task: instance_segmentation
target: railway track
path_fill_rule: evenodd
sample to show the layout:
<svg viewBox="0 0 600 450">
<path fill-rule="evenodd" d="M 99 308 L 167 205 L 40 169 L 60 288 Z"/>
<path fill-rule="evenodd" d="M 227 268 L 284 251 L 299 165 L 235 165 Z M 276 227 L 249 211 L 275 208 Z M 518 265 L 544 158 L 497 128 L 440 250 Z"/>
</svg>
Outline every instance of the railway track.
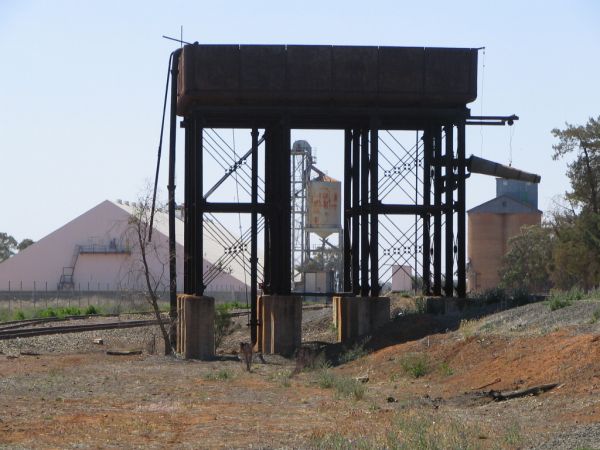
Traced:
<svg viewBox="0 0 600 450">
<path fill-rule="evenodd" d="M 122 328 L 129 328 L 144 327 L 158 324 L 158 320 L 130 320 L 119 322 L 109 322 L 88 324 L 33 328 L 0 330 L 0 340 L 21 338 L 37 336 L 42 336 L 50 334 L 80 333 L 84 331 L 107 330 Z"/>
<path fill-rule="evenodd" d="M 42 327 L 38 326 L 49 323 L 66 322 L 102 317 L 120 317 L 116 314 L 107 314 L 105 315 L 93 315 L 69 316 L 62 318 L 53 317 L 49 318 L 30 319 L 0 323 L 0 340 L 40 336 L 44 335 L 74 333 L 81 332 L 125 328 L 130 328 L 157 325 L 158 321 L 156 319 L 136 320 L 128 320 L 98 323 L 88 324 L 64 325 L 59 325 Z M 229 312 L 231 317 L 239 317 L 248 315 L 249 311 L 246 310 L 238 311 Z M 317 305 L 304 306 L 303 310 L 321 309 L 327 306 Z M 152 312 L 147 313 L 135 313 L 136 315 L 143 314 L 155 314 Z"/>
<path fill-rule="evenodd" d="M 43 327 L 19 329 L 4 329 L 0 330 L 0 340 L 30 337 L 54 334 L 63 334 L 90 331 L 101 330 L 130 328 L 156 325 L 159 321 L 150 319 L 151 320 L 134 320 L 115 322 L 110 322 L 91 324 L 87 324 L 64 326 Z"/>
</svg>

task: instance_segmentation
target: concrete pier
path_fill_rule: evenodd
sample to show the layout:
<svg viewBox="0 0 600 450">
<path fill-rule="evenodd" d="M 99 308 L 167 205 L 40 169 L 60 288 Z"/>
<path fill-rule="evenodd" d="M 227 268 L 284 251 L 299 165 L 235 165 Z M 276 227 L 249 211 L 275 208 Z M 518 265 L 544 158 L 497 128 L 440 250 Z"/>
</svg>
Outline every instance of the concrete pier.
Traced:
<svg viewBox="0 0 600 450">
<path fill-rule="evenodd" d="M 333 297 L 334 307 L 334 325 L 336 326 L 338 342 L 349 343 L 364 335 L 371 333 L 386 323 L 390 320 L 390 301 L 388 297 Z"/>
<path fill-rule="evenodd" d="M 302 301 L 301 297 L 290 295 L 263 295 L 258 298 L 257 309 L 259 326 L 258 324 L 257 342 L 254 350 L 268 354 L 277 354 L 288 356 L 292 354 L 301 344 L 302 305 Z"/>
<path fill-rule="evenodd" d="M 214 323 L 215 317 L 215 305 L 214 298 L 210 297 L 182 294 L 177 296 L 177 346 L 176 351 L 186 359 L 201 359 L 203 360 L 212 359 L 215 355 Z"/>
</svg>

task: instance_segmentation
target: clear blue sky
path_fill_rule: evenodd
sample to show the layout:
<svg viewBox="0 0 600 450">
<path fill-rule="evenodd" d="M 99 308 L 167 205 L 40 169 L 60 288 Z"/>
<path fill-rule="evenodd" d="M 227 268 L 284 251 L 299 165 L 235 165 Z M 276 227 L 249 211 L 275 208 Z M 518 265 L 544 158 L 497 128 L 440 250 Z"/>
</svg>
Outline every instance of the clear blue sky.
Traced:
<svg viewBox="0 0 600 450">
<path fill-rule="evenodd" d="M 540 207 L 546 210 L 552 197 L 568 189 L 564 162 L 552 162 L 552 128 L 564 126 L 564 122 L 583 123 L 591 116 L 600 116 L 600 3 L 596 1 L 428 1 L 268 1 L 41 1 L 1 0 L 0 5 L 0 53 L 3 57 L 0 90 L 0 145 L 2 160 L 0 230 L 17 237 L 38 239 L 105 199 L 135 199 L 153 176 L 168 55 L 175 44 L 160 38 L 164 34 L 177 36 L 182 24 L 185 40 L 214 43 L 334 44 L 486 47 L 483 93 L 471 107 L 474 114 L 519 114 L 512 139 L 513 166 L 541 174 Z M 509 128 L 468 128 L 467 152 L 505 163 L 509 162 Z M 305 137 L 318 149 L 321 167 L 338 177 L 340 135 L 333 133 L 294 133 L 295 138 Z M 494 197 L 494 179 L 475 175 L 468 182 L 468 208 Z M 178 200 L 182 200 L 183 182 L 179 181 Z M 482 61 L 480 57 L 479 87 L 482 83 Z M 164 194 L 167 179 L 163 176 L 160 183 Z"/>
</svg>

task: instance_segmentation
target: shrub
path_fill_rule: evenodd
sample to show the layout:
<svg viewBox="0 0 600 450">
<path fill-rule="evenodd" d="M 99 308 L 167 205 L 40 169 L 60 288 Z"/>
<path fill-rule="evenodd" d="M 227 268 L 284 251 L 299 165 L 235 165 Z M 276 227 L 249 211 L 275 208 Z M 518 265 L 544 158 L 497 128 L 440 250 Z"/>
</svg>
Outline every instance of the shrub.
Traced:
<svg viewBox="0 0 600 450">
<path fill-rule="evenodd" d="M 425 314 L 427 311 L 427 305 L 426 300 L 425 298 L 420 296 L 420 297 L 415 298 L 415 313 L 418 314 Z"/>
<path fill-rule="evenodd" d="M 50 307 L 37 311 L 35 315 L 40 318 L 63 318 L 67 316 L 77 315 L 81 315 L 81 310 L 77 307 L 59 307 L 57 308 Z"/>
<path fill-rule="evenodd" d="M 593 312 L 591 321 L 589 322 L 592 324 L 596 323 L 600 318 L 600 308 L 598 309 L 597 309 Z"/>
<path fill-rule="evenodd" d="M 355 344 L 351 349 L 347 349 L 340 355 L 339 360 L 340 364 L 344 364 L 362 357 L 367 355 L 368 353 L 364 347 L 366 343 L 367 339 L 362 341 Z"/>
<path fill-rule="evenodd" d="M 514 305 L 518 306 L 522 306 L 529 303 L 531 301 L 531 297 L 529 293 L 526 289 L 522 288 L 518 288 L 513 291 L 512 296 L 512 300 Z"/>
<path fill-rule="evenodd" d="M 231 317 L 230 310 L 230 305 L 226 304 L 216 305 L 215 316 L 215 346 L 218 347 L 220 346 L 224 337 L 228 335 L 232 331 L 233 325 L 233 321 Z"/>
<path fill-rule="evenodd" d="M 88 305 L 84 312 L 85 315 L 94 315 L 99 314 L 99 310 L 93 305 Z"/>
<path fill-rule="evenodd" d="M 486 290 L 479 294 L 478 299 L 482 302 L 486 304 L 492 304 L 501 303 L 506 301 L 508 297 L 505 290 L 501 288 L 492 288 Z"/>
<path fill-rule="evenodd" d="M 551 311 L 554 311 L 571 305 L 575 301 L 580 300 L 584 298 L 584 293 L 580 290 L 575 288 L 568 291 L 560 292 L 562 291 L 556 291 L 552 292 L 547 302 Z"/>
<path fill-rule="evenodd" d="M 17 310 L 14 314 L 14 319 L 17 320 L 25 320 L 26 318 L 25 313 L 21 310 Z"/>
<path fill-rule="evenodd" d="M 412 353 L 403 356 L 400 361 L 400 364 L 404 372 L 410 375 L 415 378 L 421 377 L 427 374 L 430 369 L 428 360 L 427 355 L 423 354 L 416 353 Z"/>
</svg>

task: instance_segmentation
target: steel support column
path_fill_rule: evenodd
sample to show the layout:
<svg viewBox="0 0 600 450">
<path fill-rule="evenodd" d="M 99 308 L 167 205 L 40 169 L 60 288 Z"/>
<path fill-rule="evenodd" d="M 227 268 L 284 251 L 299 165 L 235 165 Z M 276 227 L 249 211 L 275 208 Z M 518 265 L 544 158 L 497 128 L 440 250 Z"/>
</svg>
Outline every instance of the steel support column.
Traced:
<svg viewBox="0 0 600 450">
<path fill-rule="evenodd" d="M 271 247 L 271 235 L 272 223 L 271 225 L 272 216 L 271 212 L 274 206 L 271 193 L 272 189 L 273 167 L 273 140 L 271 136 L 272 132 L 271 128 L 266 128 L 264 133 L 265 137 L 264 176 L 264 198 L 265 210 L 263 214 L 264 222 L 263 246 L 264 250 L 263 277 L 262 289 L 265 294 L 272 294 L 271 277 L 272 256 Z"/>
<path fill-rule="evenodd" d="M 421 216 L 423 221 L 422 260 L 422 273 L 423 283 L 422 290 L 424 295 L 431 295 L 431 261 L 430 224 L 430 220 L 431 214 L 428 212 Z M 433 137 L 429 126 L 424 131 L 422 139 L 424 148 L 423 157 L 423 204 L 427 209 L 430 205 L 431 199 L 431 161 L 433 149 Z"/>
<path fill-rule="evenodd" d="M 193 190 L 194 220 L 194 240 L 193 257 L 195 262 L 192 276 L 195 295 L 202 296 L 205 288 L 204 283 L 203 244 L 203 220 L 204 216 L 203 177 L 203 129 L 200 117 L 195 117 L 193 130 L 194 138 L 194 168 L 196 176 L 195 183 Z"/>
<path fill-rule="evenodd" d="M 433 260 L 434 271 L 433 278 L 433 295 L 440 296 L 442 291 L 441 280 L 441 268 L 442 226 L 442 191 L 443 187 L 442 182 L 442 161 L 441 150 L 442 142 L 441 127 L 436 124 L 434 128 L 433 139 L 434 147 L 433 151 L 434 155 L 433 161 L 434 167 L 434 206 L 435 210 L 434 215 L 434 227 Z"/>
<path fill-rule="evenodd" d="M 361 133 L 361 162 L 360 173 L 361 177 L 360 182 L 360 204 L 361 208 L 360 231 L 361 240 L 360 257 L 361 287 L 360 291 L 362 296 L 367 296 L 369 293 L 369 216 L 365 209 L 369 204 L 369 133 L 368 129 L 363 129 Z"/>
<path fill-rule="evenodd" d="M 378 223 L 379 193 L 378 186 L 379 182 L 378 173 L 379 166 L 378 159 L 378 130 L 376 125 L 371 125 L 370 148 L 370 159 L 369 163 L 370 175 L 370 203 L 371 207 L 370 220 L 370 239 L 369 244 L 371 271 L 371 280 L 370 293 L 371 297 L 378 297 L 380 292 L 379 277 L 379 251 L 378 236 L 379 230 Z"/>
<path fill-rule="evenodd" d="M 351 250 L 351 215 L 350 210 L 351 206 L 352 180 L 352 131 L 346 128 L 344 138 L 344 183 L 343 238 L 343 288 L 346 293 L 352 291 Z"/>
<path fill-rule="evenodd" d="M 194 135 L 191 131 L 193 127 L 193 118 L 189 116 L 182 122 L 182 126 L 186 129 L 185 136 L 185 142 L 184 159 L 185 163 L 184 202 L 184 210 L 183 214 L 184 222 L 184 293 L 189 294 L 193 293 L 193 282 L 192 277 L 195 262 L 193 257 L 194 249 L 194 236 L 193 232 L 195 215 L 192 203 L 193 191 L 195 184 L 194 141 Z"/>
<path fill-rule="evenodd" d="M 257 282 L 258 284 L 257 273 L 258 258 L 257 247 L 257 225 L 258 219 L 256 209 L 251 212 L 251 242 L 250 267 L 251 299 L 251 310 L 250 319 L 251 341 L 253 348 L 257 341 Z M 251 133 L 252 144 L 251 153 L 251 202 L 253 207 L 257 209 L 258 197 L 258 131 L 255 127 Z"/>
<path fill-rule="evenodd" d="M 265 149 L 265 220 L 265 270 L 264 291 L 269 294 L 280 294 L 285 295 L 291 293 L 291 237 L 290 172 L 290 131 L 288 127 L 279 124 L 268 128 Z"/>
<path fill-rule="evenodd" d="M 353 211 L 352 218 L 352 245 L 351 249 L 352 255 L 352 292 L 357 295 L 360 293 L 360 245 L 359 222 L 360 218 L 358 212 L 360 205 L 359 201 L 360 193 L 360 133 L 358 129 L 353 130 L 352 149 L 352 207 Z"/>
<path fill-rule="evenodd" d="M 453 129 L 453 124 L 445 125 L 445 220 L 445 275 L 444 292 L 447 297 L 452 297 L 454 292 L 454 223 L 453 219 L 454 211 L 454 152 Z"/>
</svg>

